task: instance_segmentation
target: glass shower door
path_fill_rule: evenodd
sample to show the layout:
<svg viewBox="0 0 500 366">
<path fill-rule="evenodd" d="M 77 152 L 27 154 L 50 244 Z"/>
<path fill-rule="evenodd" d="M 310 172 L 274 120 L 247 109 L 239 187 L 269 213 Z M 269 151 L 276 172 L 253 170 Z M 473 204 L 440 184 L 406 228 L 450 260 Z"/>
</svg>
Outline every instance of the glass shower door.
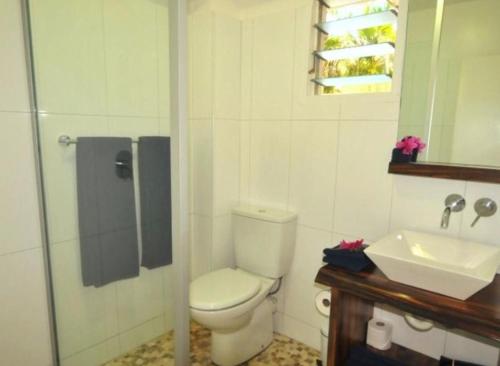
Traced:
<svg viewBox="0 0 500 366">
<path fill-rule="evenodd" d="M 150 177 L 141 177 L 147 164 L 159 160 L 158 166 L 165 167 L 168 159 L 158 150 L 139 164 L 140 146 L 143 136 L 168 146 L 171 133 L 172 115 L 170 105 L 170 53 L 169 0 L 29 0 L 29 10 L 40 151 L 42 165 L 51 277 L 59 364 L 64 365 L 173 365 L 175 316 L 175 264 L 171 259 L 172 243 L 164 240 L 151 250 L 170 250 L 170 258 L 144 263 L 146 237 L 157 236 L 164 238 L 170 228 L 165 220 L 159 220 L 156 228 L 144 224 L 145 206 L 155 206 L 155 197 L 149 197 L 143 190 Z M 122 155 L 108 168 L 103 164 L 116 146 Z M 164 179 L 165 174 L 156 179 L 170 189 L 171 182 Z M 122 223 L 128 231 L 118 235 Z M 100 237 L 96 244 L 92 234 Z"/>
</svg>

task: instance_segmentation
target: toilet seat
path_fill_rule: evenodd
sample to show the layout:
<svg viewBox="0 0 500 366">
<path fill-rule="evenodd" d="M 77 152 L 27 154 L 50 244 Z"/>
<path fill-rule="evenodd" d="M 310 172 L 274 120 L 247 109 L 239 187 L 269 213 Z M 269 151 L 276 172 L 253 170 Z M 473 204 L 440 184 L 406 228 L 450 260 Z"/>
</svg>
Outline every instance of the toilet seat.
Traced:
<svg viewBox="0 0 500 366">
<path fill-rule="evenodd" d="M 190 308 L 202 311 L 218 311 L 234 307 L 247 301 L 256 296 L 261 288 L 261 280 L 242 271 L 236 270 L 230 268 L 226 268 L 205 274 L 194 280 L 190 286 Z"/>
</svg>

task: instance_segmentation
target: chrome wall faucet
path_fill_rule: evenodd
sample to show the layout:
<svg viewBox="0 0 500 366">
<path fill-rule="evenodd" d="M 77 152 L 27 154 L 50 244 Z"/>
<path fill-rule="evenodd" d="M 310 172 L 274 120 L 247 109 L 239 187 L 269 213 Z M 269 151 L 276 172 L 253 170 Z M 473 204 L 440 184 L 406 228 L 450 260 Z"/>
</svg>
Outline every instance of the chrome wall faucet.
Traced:
<svg viewBox="0 0 500 366">
<path fill-rule="evenodd" d="M 452 212 L 460 212 L 465 208 L 466 204 L 465 199 L 461 195 L 457 194 L 450 194 L 445 201 L 445 209 L 442 216 L 441 223 L 441 229 L 448 229 L 450 216 Z"/>
<path fill-rule="evenodd" d="M 472 222 L 471 227 L 474 227 L 481 217 L 488 217 L 492 216 L 496 213 L 497 209 L 497 205 L 496 202 L 489 198 L 482 198 L 475 202 L 474 208 L 476 212 L 477 216 L 475 220 Z"/>
</svg>

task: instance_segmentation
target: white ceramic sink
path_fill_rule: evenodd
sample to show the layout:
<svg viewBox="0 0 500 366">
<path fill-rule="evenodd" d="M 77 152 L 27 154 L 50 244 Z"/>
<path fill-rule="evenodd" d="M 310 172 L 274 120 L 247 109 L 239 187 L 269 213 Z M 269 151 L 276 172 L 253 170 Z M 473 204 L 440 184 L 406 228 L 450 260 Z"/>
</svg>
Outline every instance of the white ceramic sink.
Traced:
<svg viewBox="0 0 500 366">
<path fill-rule="evenodd" d="M 389 279 L 416 287 L 464 300 L 488 285 L 494 279 L 500 260 L 500 248 L 472 242 L 436 235 L 406 230 L 402 230 L 393 233 L 377 241 L 368 247 L 365 252 L 368 256 Z"/>
</svg>

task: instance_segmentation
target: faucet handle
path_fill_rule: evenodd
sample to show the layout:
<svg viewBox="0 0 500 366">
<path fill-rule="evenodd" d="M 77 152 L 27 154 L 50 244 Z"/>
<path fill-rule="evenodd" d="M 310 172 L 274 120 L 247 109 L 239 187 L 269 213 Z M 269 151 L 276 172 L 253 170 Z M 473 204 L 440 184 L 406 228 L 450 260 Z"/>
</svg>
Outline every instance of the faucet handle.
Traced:
<svg viewBox="0 0 500 366">
<path fill-rule="evenodd" d="M 489 198 L 482 198 L 478 200 L 477 200 L 474 206 L 474 208 L 477 214 L 477 216 L 473 222 L 472 221 L 471 227 L 474 227 L 481 217 L 490 217 L 494 215 L 496 213 L 497 209 L 497 205 L 495 201 Z"/>
<path fill-rule="evenodd" d="M 459 194 L 451 194 L 449 195 L 448 195 L 445 201 L 445 207 L 450 209 L 451 212 L 458 212 L 462 211 L 465 207 L 466 206 L 466 202 L 464 198 Z"/>
</svg>

